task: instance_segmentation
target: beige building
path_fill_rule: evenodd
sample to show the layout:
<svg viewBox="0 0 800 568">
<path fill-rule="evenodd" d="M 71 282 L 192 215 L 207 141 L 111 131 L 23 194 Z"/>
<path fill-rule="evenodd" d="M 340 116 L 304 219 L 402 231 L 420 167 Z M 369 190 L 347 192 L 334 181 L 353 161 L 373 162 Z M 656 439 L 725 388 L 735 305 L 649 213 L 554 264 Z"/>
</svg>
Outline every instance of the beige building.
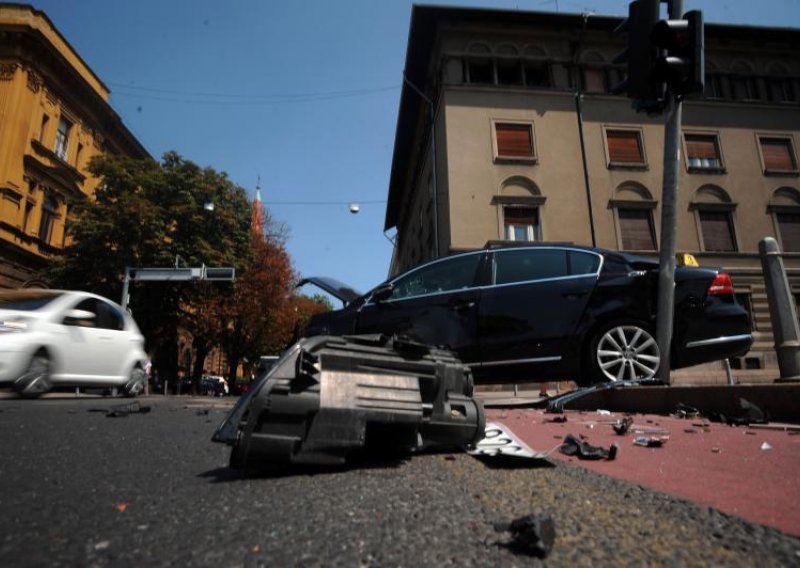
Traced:
<svg viewBox="0 0 800 568">
<path fill-rule="evenodd" d="M 625 46 L 626 38 L 612 34 L 620 18 L 513 11 L 415 6 L 412 14 L 387 207 L 385 228 L 398 230 L 391 270 L 393 274 L 433 257 L 484 246 L 491 240 L 522 240 L 569 242 L 658 256 L 665 117 L 636 114 L 627 98 L 610 94 L 611 88 L 623 79 L 625 69 L 610 62 Z M 748 357 L 733 364 L 756 368 L 771 364 L 772 335 L 758 249 L 760 239 L 774 236 L 782 246 L 793 287 L 800 293 L 800 184 L 797 153 L 800 136 L 800 30 L 706 24 L 706 93 L 683 104 L 678 210 L 678 251 L 693 254 L 701 265 L 724 267 L 732 276 L 740 298 L 752 312 L 757 341 Z"/>
<path fill-rule="evenodd" d="M 61 35 L 44 13 L 26 5 L 0 3 L 0 288 L 38 285 L 36 273 L 68 243 L 71 212 L 76 205 L 92 197 L 99 183 L 86 170 L 89 159 L 99 154 L 109 152 L 144 158 L 150 155 L 124 125 L 109 104 L 109 90 Z"/>
</svg>

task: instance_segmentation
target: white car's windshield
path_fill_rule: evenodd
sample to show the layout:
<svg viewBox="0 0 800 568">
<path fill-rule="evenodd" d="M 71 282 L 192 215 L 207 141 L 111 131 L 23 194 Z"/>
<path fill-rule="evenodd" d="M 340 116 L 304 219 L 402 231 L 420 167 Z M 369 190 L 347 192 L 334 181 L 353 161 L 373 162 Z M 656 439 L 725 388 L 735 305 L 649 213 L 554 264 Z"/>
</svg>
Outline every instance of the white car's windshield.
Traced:
<svg viewBox="0 0 800 568">
<path fill-rule="evenodd" d="M 60 293 L 48 290 L 8 290 L 6 291 L 0 291 L 0 309 L 24 311 L 32 311 L 40 309 L 61 295 Z"/>
</svg>

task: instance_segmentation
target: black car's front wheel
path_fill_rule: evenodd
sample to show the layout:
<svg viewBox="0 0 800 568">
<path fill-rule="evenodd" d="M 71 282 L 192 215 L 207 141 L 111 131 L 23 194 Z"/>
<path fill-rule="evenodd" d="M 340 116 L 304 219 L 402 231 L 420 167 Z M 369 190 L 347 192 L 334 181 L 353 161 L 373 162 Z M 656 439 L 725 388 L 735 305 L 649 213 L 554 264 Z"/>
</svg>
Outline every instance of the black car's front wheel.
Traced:
<svg viewBox="0 0 800 568">
<path fill-rule="evenodd" d="M 655 376 L 660 366 L 661 356 L 655 337 L 648 326 L 634 322 L 618 322 L 601 328 L 592 340 L 589 356 L 589 366 L 591 371 L 593 382 L 604 381 L 620 381 L 650 379 Z"/>
</svg>

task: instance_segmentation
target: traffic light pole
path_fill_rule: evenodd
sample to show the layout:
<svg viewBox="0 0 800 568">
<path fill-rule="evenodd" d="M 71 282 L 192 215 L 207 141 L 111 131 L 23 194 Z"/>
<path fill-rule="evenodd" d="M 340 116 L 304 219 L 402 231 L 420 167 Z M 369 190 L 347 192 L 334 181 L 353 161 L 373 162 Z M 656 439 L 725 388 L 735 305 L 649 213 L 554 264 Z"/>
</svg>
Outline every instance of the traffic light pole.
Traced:
<svg viewBox="0 0 800 568">
<path fill-rule="evenodd" d="M 670 93 L 670 108 L 665 128 L 662 198 L 661 233 L 660 243 L 656 341 L 662 358 L 657 378 L 667 385 L 671 383 L 670 376 L 671 364 L 670 360 L 674 310 L 674 286 L 676 262 L 677 209 L 676 205 L 679 169 L 679 139 L 682 120 L 682 101 Z M 669 5 L 669 19 L 680 19 L 683 12 L 683 0 L 670 0 Z"/>
</svg>

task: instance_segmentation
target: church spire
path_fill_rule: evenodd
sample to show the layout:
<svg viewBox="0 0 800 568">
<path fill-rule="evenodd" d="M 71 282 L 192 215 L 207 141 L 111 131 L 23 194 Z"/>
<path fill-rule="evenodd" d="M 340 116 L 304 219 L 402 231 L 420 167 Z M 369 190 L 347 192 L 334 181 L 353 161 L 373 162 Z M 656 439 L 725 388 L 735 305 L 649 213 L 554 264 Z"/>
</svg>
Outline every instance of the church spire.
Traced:
<svg viewBox="0 0 800 568">
<path fill-rule="evenodd" d="M 259 237 L 263 237 L 263 214 L 261 198 L 260 183 L 260 177 L 259 175 L 257 182 L 255 197 L 252 206 L 251 228 L 251 232 Z"/>
</svg>

